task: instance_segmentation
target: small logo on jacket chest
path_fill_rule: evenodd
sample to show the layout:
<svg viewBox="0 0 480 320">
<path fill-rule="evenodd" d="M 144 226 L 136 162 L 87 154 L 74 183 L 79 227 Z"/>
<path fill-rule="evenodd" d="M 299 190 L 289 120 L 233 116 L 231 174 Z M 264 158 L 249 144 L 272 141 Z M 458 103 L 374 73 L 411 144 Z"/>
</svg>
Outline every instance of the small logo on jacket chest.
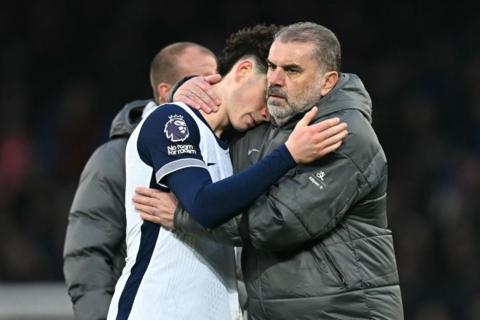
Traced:
<svg viewBox="0 0 480 320">
<path fill-rule="evenodd" d="M 327 189 L 326 188 L 327 186 L 324 180 L 326 174 L 325 173 L 323 170 L 320 170 L 316 172 L 309 176 L 309 181 L 311 182 L 321 190 Z"/>
</svg>

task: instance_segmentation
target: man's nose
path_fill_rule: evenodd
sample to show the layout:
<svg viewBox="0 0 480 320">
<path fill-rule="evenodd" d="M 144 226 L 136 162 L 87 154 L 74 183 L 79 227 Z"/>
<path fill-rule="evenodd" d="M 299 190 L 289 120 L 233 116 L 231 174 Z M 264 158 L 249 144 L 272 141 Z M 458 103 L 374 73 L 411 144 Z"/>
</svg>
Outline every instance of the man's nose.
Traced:
<svg viewBox="0 0 480 320">
<path fill-rule="evenodd" d="M 284 86 L 285 81 L 285 77 L 283 71 L 279 68 L 274 69 L 276 70 L 269 70 L 269 71 L 267 75 L 267 80 L 269 84 L 273 84 L 281 86 Z"/>
</svg>

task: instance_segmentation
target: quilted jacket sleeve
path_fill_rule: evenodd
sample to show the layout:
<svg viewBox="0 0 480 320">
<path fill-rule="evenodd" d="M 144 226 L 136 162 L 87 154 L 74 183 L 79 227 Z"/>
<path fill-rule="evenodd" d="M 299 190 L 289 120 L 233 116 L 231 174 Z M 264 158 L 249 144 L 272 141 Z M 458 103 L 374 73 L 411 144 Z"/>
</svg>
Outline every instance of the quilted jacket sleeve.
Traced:
<svg viewBox="0 0 480 320">
<path fill-rule="evenodd" d="M 75 315 L 77 319 L 106 319 L 110 302 L 116 282 L 124 265 L 125 253 L 125 219 L 124 196 L 125 174 L 124 156 L 127 139 L 119 138 L 110 141 L 98 148 L 88 161 L 81 175 L 80 182 L 71 207 L 64 248 L 64 263 L 63 268 L 68 291 L 72 301 Z"/>
</svg>

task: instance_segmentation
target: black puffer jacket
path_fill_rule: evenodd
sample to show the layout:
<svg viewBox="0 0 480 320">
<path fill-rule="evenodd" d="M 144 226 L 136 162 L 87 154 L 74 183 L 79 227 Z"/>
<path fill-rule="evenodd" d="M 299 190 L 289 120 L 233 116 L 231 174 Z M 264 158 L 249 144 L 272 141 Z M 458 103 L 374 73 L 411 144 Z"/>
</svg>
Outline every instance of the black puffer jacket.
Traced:
<svg viewBox="0 0 480 320">
<path fill-rule="evenodd" d="M 348 124 L 349 135 L 337 151 L 309 165 L 298 166 L 292 170 L 254 203 L 242 217 L 236 228 L 234 219 L 214 233 L 217 239 L 232 238 L 237 246 L 239 233 L 243 242 L 242 269 L 248 293 L 248 313 L 250 319 L 343 319 L 403 319 L 403 309 L 392 236 L 387 226 L 386 203 L 387 179 L 387 160 L 371 124 L 371 100 L 360 79 L 354 74 L 341 74 L 339 81 L 333 90 L 318 102 L 318 112 L 315 122 L 336 116 Z M 251 130 L 231 147 L 233 163 L 237 172 L 251 165 L 286 141 L 302 114 L 280 128 L 267 124 Z M 183 212 L 178 211 L 175 220 L 175 228 L 193 233 L 196 228 Z"/>
<path fill-rule="evenodd" d="M 81 175 L 79 184 L 70 211 L 64 250 L 64 273 L 69 295 L 72 301 L 76 318 L 88 320 L 106 319 L 110 302 L 116 282 L 125 263 L 125 208 L 124 204 L 125 190 L 125 150 L 128 137 L 140 120 L 144 107 L 150 101 L 144 100 L 139 100 L 128 104 L 122 109 L 112 122 L 110 133 L 110 140 L 98 148 L 89 159 Z"/>
</svg>

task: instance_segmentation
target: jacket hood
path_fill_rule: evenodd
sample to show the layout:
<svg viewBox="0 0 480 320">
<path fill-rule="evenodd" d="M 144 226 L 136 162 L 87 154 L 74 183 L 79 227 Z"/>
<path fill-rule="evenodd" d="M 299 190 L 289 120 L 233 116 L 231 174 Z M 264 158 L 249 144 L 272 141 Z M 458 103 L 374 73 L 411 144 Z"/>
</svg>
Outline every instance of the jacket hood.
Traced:
<svg viewBox="0 0 480 320">
<path fill-rule="evenodd" d="M 318 108 L 318 111 L 315 120 L 322 118 L 332 113 L 348 109 L 354 109 L 358 110 L 367 118 L 370 123 L 372 122 L 372 104 L 371 99 L 362 82 L 358 76 L 354 74 L 344 73 L 340 73 L 338 82 L 332 90 L 315 104 Z M 304 112 L 294 117 L 283 126 L 286 128 L 293 127 L 299 119 L 303 116 L 305 112 Z"/>
<path fill-rule="evenodd" d="M 135 128 L 140 121 L 142 117 L 142 113 L 144 108 L 148 103 L 153 102 L 152 100 L 136 100 L 125 105 L 122 109 L 115 117 L 112 122 L 109 135 L 111 139 L 112 138 L 124 136 L 129 136 Z"/>
</svg>

